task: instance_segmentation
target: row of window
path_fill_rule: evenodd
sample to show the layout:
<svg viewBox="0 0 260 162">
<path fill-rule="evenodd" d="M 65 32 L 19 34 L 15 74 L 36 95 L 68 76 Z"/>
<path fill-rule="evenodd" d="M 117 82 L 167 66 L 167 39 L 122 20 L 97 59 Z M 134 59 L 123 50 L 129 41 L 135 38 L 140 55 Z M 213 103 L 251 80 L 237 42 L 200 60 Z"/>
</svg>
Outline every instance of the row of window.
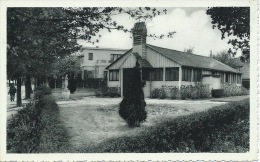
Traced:
<svg viewBox="0 0 260 162">
<path fill-rule="evenodd" d="M 117 60 L 122 54 L 110 54 L 110 60 L 113 61 Z M 88 53 L 88 60 L 93 60 L 93 53 Z"/>
<path fill-rule="evenodd" d="M 168 81 L 179 81 L 179 67 L 173 67 L 169 68 L 165 68 L 165 80 Z M 163 81 L 163 68 L 154 68 L 151 72 L 151 81 Z M 182 81 L 192 81 L 191 76 L 192 71 L 191 68 L 183 68 L 182 71 Z M 233 83 L 237 81 L 237 83 L 241 83 L 241 75 L 238 75 L 236 79 L 236 74 L 231 74 L 231 76 L 230 78 L 230 74 L 227 73 L 225 78 L 225 82 L 229 82 Z M 201 80 L 202 73 L 201 69 L 193 69 L 193 81 L 196 82 L 200 82 Z M 109 80 L 112 81 L 119 81 L 119 70 L 110 70 L 109 75 Z M 150 79 L 149 70 L 143 70 L 142 75 L 142 79 L 144 80 L 148 80 Z M 220 75 L 221 79 L 221 82 L 224 82 L 224 73 L 218 72 L 213 72 L 214 75 Z"/>
<path fill-rule="evenodd" d="M 168 81 L 179 81 L 179 67 L 173 67 L 169 68 L 165 68 L 165 75 L 166 73 L 165 80 Z M 151 72 L 151 80 L 154 81 L 163 81 L 163 68 L 154 68 Z M 182 80 L 185 81 L 191 81 L 191 69 L 189 68 L 183 68 L 182 75 Z M 119 79 L 119 70 L 110 70 L 109 76 L 109 80 L 112 81 L 118 81 Z M 194 69 L 193 71 L 194 79 L 196 82 L 201 80 L 201 70 Z M 143 74 L 142 78 L 144 79 L 142 80 L 149 80 L 150 76 L 149 75 L 149 70 L 143 70 L 142 74 Z"/>
</svg>

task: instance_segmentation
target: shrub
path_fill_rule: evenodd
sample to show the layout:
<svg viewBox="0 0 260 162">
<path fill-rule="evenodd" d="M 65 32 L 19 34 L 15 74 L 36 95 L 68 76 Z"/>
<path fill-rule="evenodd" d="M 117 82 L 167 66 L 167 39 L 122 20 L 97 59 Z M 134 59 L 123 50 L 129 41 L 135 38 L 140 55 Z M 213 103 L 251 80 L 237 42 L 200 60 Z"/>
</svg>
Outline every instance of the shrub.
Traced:
<svg viewBox="0 0 260 162">
<path fill-rule="evenodd" d="M 48 95 L 52 93 L 52 92 L 51 88 L 46 86 L 47 85 L 42 84 L 38 86 L 35 90 L 35 99 L 39 99 L 43 97 L 44 95 Z"/>
<path fill-rule="evenodd" d="M 70 91 L 71 95 L 72 94 L 76 91 L 76 87 L 77 87 L 75 79 L 70 79 L 68 83 L 68 87 L 67 87 Z"/>
<path fill-rule="evenodd" d="M 132 77 L 126 87 L 124 97 L 120 104 L 119 111 L 119 115 L 126 121 L 129 126 L 129 127 L 133 127 L 140 126 L 140 123 L 145 121 L 146 117 L 147 117 L 147 113 L 145 109 L 146 103 L 144 99 L 144 93 L 142 88 L 141 79 L 140 67 L 136 67 L 132 69 L 135 77 Z"/>
<path fill-rule="evenodd" d="M 110 139 L 102 143 L 95 147 L 89 148 L 85 151 L 92 152 L 147 152 L 151 153 L 160 152 L 229 152 L 244 152 L 249 151 L 249 109 L 250 111 L 249 99 L 243 101 L 235 102 L 219 106 L 211 109 L 207 111 L 195 113 L 190 115 L 182 116 L 175 118 L 170 118 L 152 127 L 146 129 L 142 132 L 133 136 L 127 136 Z M 227 144 L 233 147 L 226 147 Z"/>
<path fill-rule="evenodd" d="M 12 118 L 8 121 L 7 128 L 7 151 L 11 153 L 26 153 L 49 152 L 65 152 L 69 148 L 68 143 L 69 138 L 65 128 L 60 121 L 59 116 L 59 110 L 58 106 L 55 101 L 50 95 L 46 95 L 41 98 L 36 103 L 32 102 L 28 104 L 22 109 L 18 111 L 16 115 L 12 116 Z"/>
<path fill-rule="evenodd" d="M 212 97 L 217 98 L 223 97 L 224 95 L 224 90 L 222 89 L 212 89 L 211 91 Z"/>
<path fill-rule="evenodd" d="M 120 87 L 107 87 L 106 85 L 104 86 L 100 86 L 100 88 L 96 89 L 95 94 L 97 97 L 103 97 L 107 96 L 112 97 L 120 97 L 121 90 Z"/>
<path fill-rule="evenodd" d="M 233 84 L 228 83 L 224 83 L 221 85 L 221 89 L 224 89 L 224 95 L 225 97 L 232 96 L 248 95 L 249 93 L 249 91 L 243 87 L 244 86 L 238 85 L 233 83 Z"/>
<path fill-rule="evenodd" d="M 174 86 L 162 86 L 162 88 L 157 88 L 153 90 L 151 94 L 151 98 L 157 98 L 162 99 L 166 98 L 177 99 L 194 99 L 209 98 L 210 96 L 210 92 L 209 85 L 204 85 L 200 83 L 195 83 L 195 85 L 194 86 L 190 85 L 184 86 L 186 85 L 182 85 L 180 89 L 180 91 L 178 87 Z"/>
</svg>

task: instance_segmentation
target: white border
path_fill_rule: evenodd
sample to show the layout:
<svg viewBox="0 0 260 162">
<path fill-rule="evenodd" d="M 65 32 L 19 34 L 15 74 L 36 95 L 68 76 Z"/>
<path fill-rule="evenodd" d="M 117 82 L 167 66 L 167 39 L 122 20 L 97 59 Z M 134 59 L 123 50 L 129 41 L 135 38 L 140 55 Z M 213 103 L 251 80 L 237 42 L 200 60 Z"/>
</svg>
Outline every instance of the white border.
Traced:
<svg viewBox="0 0 260 162">
<path fill-rule="evenodd" d="M 1 75 L 0 80 L 1 99 L 0 116 L 0 131 L 0 161 L 8 161 L 12 160 L 21 161 L 30 161 L 34 160 L 41 161 L 67 160 L 71 161 L 75 160 L 102 161 L 100 160 L 113 161 L 124 160 L 128 161 L 133 160 L 145 161 L 149 160 L 154 161 L 178 160 L 193 161 L 203 160 L 207 161 L 212 160 L 223 161 L 249 161 L 256 160 L 258 150 L 257 146 L 258 140 L 257 141 L 258 135 L 257 124 L 258 119 L 257 110 L 258 106 L 257 101 L 258 92 L 257 79 L 258 69 L 257 71 L 258 49 L 258 28 L 257 24 L 258 8 L 258 1 L 254 0 L 207 0 L 203 1 L 195 0 L 179 0 L 175 1 L 159 0 L 144 0 L 140 1 L 136 0 L 101 0 L 97 1 L 93 0 L 83 1 L 59 1 L 57 0 L 53 1 L 12 0 L 6 0 L 0 2 L 0 44 Z M 250 95 L 250 152 L 246 153 L 158 153 L 154 154 L 150 153 L 112 153 L 114 154 L 106 153 L 91 153 L 73 154 L 69 153 L 63 154 L 6 154 L 6 108 L 6 94 L 7 96 L 6 83 L 6 11 L 7 7 L 80 7 L 84 6 L 88 7 L 101 6 L 113 6 L 136 7 L 154 6 L 159 7 L 197 7 L 220 6 L 250 6 L 251 10 L 250 25 L 251 37 L 250 48 L 251 46 L 250 78 L 251 82 Z"/>
</svg>

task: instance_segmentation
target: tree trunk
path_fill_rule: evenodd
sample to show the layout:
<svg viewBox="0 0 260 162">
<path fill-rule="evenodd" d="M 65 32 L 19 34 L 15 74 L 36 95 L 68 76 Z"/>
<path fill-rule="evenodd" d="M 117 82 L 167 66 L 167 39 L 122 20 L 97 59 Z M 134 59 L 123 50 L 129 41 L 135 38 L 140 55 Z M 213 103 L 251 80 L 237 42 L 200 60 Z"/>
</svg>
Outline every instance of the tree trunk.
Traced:
<svg viewBox="0 0 260 162">
<path fill-rule="evenodd" d="M 30 75 L 26 75 L 25 88 L 25 99 L 29 99 L 32 92 L 31 82 L 31 78 Z"/>
<path fill-rule="evenodd" d="M 17 80 L 17 105 L 18 107 L 22 106 L 21 90 L 21 88 L 22 82 L 20 77 L 18 77 Z"/>
</svg>

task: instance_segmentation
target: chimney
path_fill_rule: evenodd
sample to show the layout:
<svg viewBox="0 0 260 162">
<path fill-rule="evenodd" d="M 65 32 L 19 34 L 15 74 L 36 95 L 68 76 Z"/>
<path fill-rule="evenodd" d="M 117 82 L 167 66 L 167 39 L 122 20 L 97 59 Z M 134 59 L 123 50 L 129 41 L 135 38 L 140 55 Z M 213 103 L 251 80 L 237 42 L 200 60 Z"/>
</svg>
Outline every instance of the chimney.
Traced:
<svg viewBox="0 0 260 162">
<path fill-rule="evenodd" d="M 133 30 L 133 47 L 132 52 L 134 53 L 138 53 L 142 58 L 146 59 L 146 41 L 147 31 L 146 26 L 144 22 L 138 22 L 136 23 L 135 24 Z"/>
</svg>

